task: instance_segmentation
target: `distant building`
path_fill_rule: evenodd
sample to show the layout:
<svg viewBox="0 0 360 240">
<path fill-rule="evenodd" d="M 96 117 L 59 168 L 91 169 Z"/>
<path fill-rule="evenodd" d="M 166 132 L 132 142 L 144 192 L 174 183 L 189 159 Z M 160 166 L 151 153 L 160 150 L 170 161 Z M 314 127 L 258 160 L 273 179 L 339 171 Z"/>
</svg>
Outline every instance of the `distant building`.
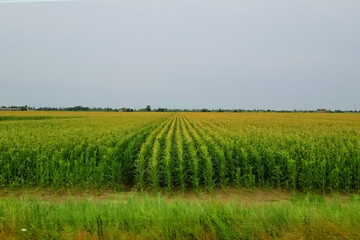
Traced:
<svg viewBox="0 0 360 240">
<path fill-rule="evenodd" d="M 21 109 L 19 108 L 0 108 L 0 111 L 21 111 Z"/>
<path fill-rule="evenodd" d="M 317 112 L 320 113 L 326 113 L 328 111 L 325 109 L 318 109 Z"/>
<path fill-rule="evenodd" d="M 127 109 L 125 108 L 121 108 L 117 111 L 122 112 L 126 112 Z"/>
</svg>

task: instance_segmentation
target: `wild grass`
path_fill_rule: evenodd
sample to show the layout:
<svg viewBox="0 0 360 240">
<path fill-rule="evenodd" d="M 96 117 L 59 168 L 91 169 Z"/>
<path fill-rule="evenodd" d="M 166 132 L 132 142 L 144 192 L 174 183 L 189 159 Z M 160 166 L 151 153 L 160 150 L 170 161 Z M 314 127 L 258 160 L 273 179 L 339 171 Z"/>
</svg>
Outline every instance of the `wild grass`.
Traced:
<svg viewBox="0 0 360 240">
<path fill-rule="evenodd" d="M 130 198 L 125 201 L 121 199 L 104 202 L 96 202 L 89 200 L 74 201 L 70 199 L 62 203 L 52 203 L 26 199 L 24 200 L 4 199 L 0 200 L 0 238 L 5 235 L 17 239 L 79 239 L 79 232 L 84 239 L 227 239 L 288 239 L 292 236 L 297 238 L 318 239 L 357 239 L 360 235 L 360 199 L 353 199 L 345 203 L 335 200 L 329 202 L 317 197 L 308 196 L 302 199 L 295 199 L 291 202 L 262 205 L 245 206 L 234 203 L 223 203 L 215 201 L 209 201 L 191 202 L 180 199 L 174 200 L 169 202 L 160 197 L 156 198 L 146 196 L 141 198 L 137 197 Z"/>
</svg>

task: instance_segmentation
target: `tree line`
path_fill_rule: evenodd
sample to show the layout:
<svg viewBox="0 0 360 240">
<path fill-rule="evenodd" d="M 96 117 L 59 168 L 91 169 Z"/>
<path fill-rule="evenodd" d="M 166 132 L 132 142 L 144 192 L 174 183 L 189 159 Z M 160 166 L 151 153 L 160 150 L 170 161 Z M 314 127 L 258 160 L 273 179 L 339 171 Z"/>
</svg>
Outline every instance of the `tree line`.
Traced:
<svg viewBox="0 0 360 240">
<path fill-rule="evenodd" d="M 23 111 L 31 110 L 44 111 L 92 111 L 115 112 L 119 112 L 117 111 L 126 112 L 275 112 L 282 113 L 305 112 L 318 112 L 318 110 L 288 110 L 256 109 L 209 109 L 205 108 L 199 109 L 182 109 L 160 108 L 156 108 L 152 109 L 150 105 L 148 105 L 144 108 L 137 109 L 133 108 L 128 108 L 124 107 L 122 108 L 118 108 L 104 107 L 106 108 L 98 107 L 86 107 L 81 105 L 72 107 L 38 107 L 38 108 L 25 105 L 23 106 L 1 106 L 0 108 L 4 109 L 9 108 L 17 108 Z M 325 113 L 356 113 L 360 112 L 359 110 L 335 110 L 327 109 Z"/>
</svg>

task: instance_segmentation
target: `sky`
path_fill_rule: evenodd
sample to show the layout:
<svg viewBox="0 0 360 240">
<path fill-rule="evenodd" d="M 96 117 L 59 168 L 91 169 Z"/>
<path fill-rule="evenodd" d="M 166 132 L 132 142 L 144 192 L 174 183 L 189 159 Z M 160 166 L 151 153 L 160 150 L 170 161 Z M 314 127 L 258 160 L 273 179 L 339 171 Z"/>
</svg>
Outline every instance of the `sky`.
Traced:
<svg viewBox="0 0 360 240">
<path fill-rule="evenodd" d="M 253 0 L 249 1 L 235 0 L 141 0 L 26 1 L 0 0 L 0 106 L 17 105 L 63 107 L 79 105 L 94 107 L 119 107 L 142 108 L 146 106 L 176 108 L 307 110 L 322 108 L 360 111 L 360 0 Z"/>
</svg>

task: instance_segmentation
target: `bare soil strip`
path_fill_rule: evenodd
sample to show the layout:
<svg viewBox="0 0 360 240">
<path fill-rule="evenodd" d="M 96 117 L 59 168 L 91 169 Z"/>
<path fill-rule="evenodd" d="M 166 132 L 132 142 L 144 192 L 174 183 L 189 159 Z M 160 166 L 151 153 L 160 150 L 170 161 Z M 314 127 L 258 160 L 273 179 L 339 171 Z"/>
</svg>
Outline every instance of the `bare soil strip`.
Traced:
<svg viewBox="0 0 360 240">
<path fill-rule="evenodd" d="M 286 190 L 268 189 L 250 189 L 246 188 L 242 189 L 228 189 L 224 190 L 219 188 L 210 193 L 204 189 L 199 191 L 198 193 L 192 190 L 186 190 L 183 194 L 178 190 L 174 190 L 169 194 L 165 188 L 162 192 L 156 193 L 151 191 L 142 193 L 135 191 L 115 192 L 111 190 L 86 190 L 76 189 L 55 191 L 51 189 L 30 189 L 14 190 L 4 189 L 0 191 L 0 199 L 4 199 L 13 198 L 14 200 L 31 199 L 39 199 L 44 202 L 63 202 L 69 199 L 74 200 L 81 200 L 90 199 L 95 202 L 112 201 L 125 201 L 130 197 L 143 198 L 147 197 L 156 198 L 160 196 L 168 201 L 179 200 L 183 200 L 191 202 L 208 201 L 215 201 L 223 203 L 227 203 L 229 202 L 243 205 L 262 204 L 272 204 L 288 202 L 298 199 L 309 198 L 327 201 L 331 201 L 335 199 L 345 202 L 356 196 L 360 196 L 357 194 L 350 194 L 348 193 L 323 195 L 319 194 L 314 194 L 308 195 L 304 193 L 290 191 Z"/>
</svg>

